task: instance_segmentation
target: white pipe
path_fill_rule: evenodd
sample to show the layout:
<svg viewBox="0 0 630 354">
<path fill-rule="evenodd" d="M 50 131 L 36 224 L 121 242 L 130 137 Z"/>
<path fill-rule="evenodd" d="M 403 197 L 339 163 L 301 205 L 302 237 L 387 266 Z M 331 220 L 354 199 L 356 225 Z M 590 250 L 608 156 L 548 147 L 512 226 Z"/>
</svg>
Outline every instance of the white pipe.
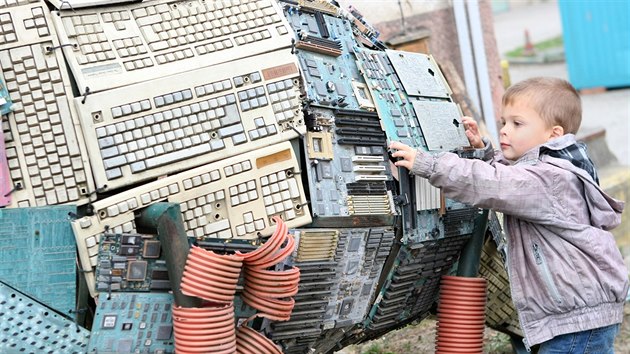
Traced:
<svg viewBox="0 0 630 354">
<path fill-rule="evenodd" d="M 481 110 L 489 132 L 492 138 L 497 140 L 499 139 L 494 111 L 494 107 L 492 97 L 492 92 L 489 79 L 489 74 L 482 28 L 478 0 L 468 0 L 466 3 L 468 12 L 472 43 L 473 53 L 474 55 L 481 101 Z"/>
<path fill-rule="evenodd" d="M 471 47 L 467 16 L 463 0 L 455 0 L 453 3 L 453 7 L 456 25 L 461 58 L 464 76 L 464 81 L 468 95 L 473 103 L 475 109 L 478 109 L 481 115 L 481 107 L 479 98 L 479 94 L 477 86 L 477 79 L 474 64 L 474 60 Z"/>
</svg>

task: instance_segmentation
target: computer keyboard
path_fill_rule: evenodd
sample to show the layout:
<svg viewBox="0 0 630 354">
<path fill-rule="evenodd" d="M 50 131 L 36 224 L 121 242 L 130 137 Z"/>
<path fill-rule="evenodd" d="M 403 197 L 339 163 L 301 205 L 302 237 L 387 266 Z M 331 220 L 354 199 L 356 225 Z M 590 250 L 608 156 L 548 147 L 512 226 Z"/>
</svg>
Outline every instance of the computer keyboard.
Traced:
<svg viewBox="0 0 630 354">
<path fill-rule="evenodd" d="M 53 49 L 59 45 L 50 18 L 50 14 L 44 2 L 8 7 L 0 11 L 0 25 L 3 31 L 0 37 L 0 60 L 1 74 L 13 103 L 13 111 L 1 118 L 6 150 L 6 154 L 12 187 L 10 207 L 22 207 L 69 203 L 81 205 L 88 202 L 88 196 L 94 189 L 82 134 L 78 133 L 79 125 L 76 114 L 67 93 L 71 91 L 66 67 L 60 51 Z"/>
<path fill-rule="evenodd" d="M 275 227 L 271 222 L 271 216 L 279 215 L 290 228 L 302 226 L 312 222 L 301 179 L 299 164 L 290 142 L 284 142 L 225 159 L 158 180 L 93 203 L 95 215 L 83 217 L 72 222 L 80 260 L 92 295 L 95 295 L 95 281 L 93 269 L 97 264 L 99 238 L 106 230 L 110 233 L 135 233 L 134 212 L 157 202 L 179 202 L 187 235 L 198 240 L 215 239 L 255 240 L 262 236 L 270 236 Z"/>
<path fill-rule="evenodd" d="M 88 7 L 100 6 L 111 5 L 119 3 L 141 2 L 144 0 L 46 0 L 59 10 L 70 10 L 74 11 L 76 9 Z"/>
<path fill-rule="evenodd" d="M 277 3 L 271 0 L 168 1 L 162 0 L 131 4 L 83 9 L 75 11 L 60 11 L 54 19 L 62 44 L 72 44 L 63 48 L 81 92 L 95 92 L 146 81 L 198 68 L 231 61 L 236 59 L 290 47 L 293 34 Z"/>
<path fill-rule="evenodd" d="M 172 76 L 90 95 L 84 100 L 80 97 L 75 99 L 86 139 L 93 142 L 88 148 L 97 187 L 111 189 L 179 171 L 297 137 L 305 131 L 299 98 L 298 67 L 294 57 L 288 49 L 186 72 Z"/>
<path fill-rule="evenodd" d="M 23 5 L 31 3 L 43 3 L 43 1 L 41 0 L 4 0 L 0 1 L 0 9 L 3 8 L 14 7 Z"/>
</svg>

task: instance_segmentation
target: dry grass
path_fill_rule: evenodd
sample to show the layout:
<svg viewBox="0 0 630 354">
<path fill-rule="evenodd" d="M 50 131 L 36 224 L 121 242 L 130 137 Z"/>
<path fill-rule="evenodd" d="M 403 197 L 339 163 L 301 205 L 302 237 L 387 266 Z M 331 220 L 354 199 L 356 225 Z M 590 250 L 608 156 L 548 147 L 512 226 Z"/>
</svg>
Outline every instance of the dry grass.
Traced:
<svg viewBox="0 0 630 354">
<path fill-rule="evenodd" d="M 410 325 L 399 330 L 390 332 L 378 339 L 362 344 L 350 346 L 337 353 L 340 354 L 417 354 L 434 353 L 435 349 L 434 339 L 436 335 L 435 320 L 429 318 L 416 325 Z M 507 354 L 512 353 L 509 337 L 502 333 L 486 328 L 484 336 L 484 353 L 493 354 Z M 625 317 L 620 332 L 617 337 L 615 343 L 615 353 L 630 353 L 630 302 L 625 307 Z"/>
</svg>

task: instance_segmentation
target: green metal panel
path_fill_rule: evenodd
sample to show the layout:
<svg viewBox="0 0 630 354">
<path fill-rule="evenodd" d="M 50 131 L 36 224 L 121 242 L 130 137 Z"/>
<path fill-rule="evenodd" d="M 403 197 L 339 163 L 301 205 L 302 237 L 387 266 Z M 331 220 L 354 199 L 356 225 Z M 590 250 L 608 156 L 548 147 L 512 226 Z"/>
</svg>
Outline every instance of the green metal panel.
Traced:
<svg viewBox="0 0 630 354">
<path fill-rule="evenodd" d="M 70 320 L 56 314 L 53 310 L 10 286 L 0 281 L 0 353 L 86 353 L 89 336 L 89 331 L 77 325 Z"/>
<path fill-rule="evenodd" d="M 31 208 L 0 209 L 0 280 L 33 297 L 62 313 L 68 315 L 75 309 L 76 277 L 76 252 L 75 241 L 69 221 L 69 213 L 76 213 L 76 207 L 66 205 Z"/>
</svg>

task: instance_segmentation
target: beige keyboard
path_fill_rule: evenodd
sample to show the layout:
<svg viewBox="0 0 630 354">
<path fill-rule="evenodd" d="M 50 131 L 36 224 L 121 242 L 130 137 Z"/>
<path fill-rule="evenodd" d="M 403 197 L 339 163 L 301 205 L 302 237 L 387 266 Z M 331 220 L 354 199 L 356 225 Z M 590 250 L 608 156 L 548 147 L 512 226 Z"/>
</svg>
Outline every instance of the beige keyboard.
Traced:
<svg viewBox="0 0 630 354">
<path fill-rule="evenodd" d="M 97 263 L 99 237 L 106 229 L 115 233 L 135 233 L 134 212 L 157 202 L 179 203 L 188 237 L 199 239 L 223 239 L 254 240 L 262 236 L 270 236 L 275 228 L 271 221 L 272 216 L 278 215 L 292 228 L 309 224 L 311 219 L 303 188 L 298 161 L 289 141 L 284 142 L 225 159 L 152 182 L 93 203 L 95 215 L 84 217 L 71 222 L 82 267 L 86 274 L 91 293 L 95 296 L 94 268 Z"/>
<path fill-rule="evenodd" d="M 30 4 L 35 3 L 43 3 L 43 0 L 0 0 L 0 9 L 3 8 L 13 7 Z"/>
<path fill-rule="evenodd" d="M 88 203 L 88 194 L 95 191 L 84 143 L 74 109 L 66 93 L 71 92 L 67 70 L 60 50 L 50 50 L 59 44 L 51 23 L 50 14 L 44 2 L 38 3 L 0 9 L 0 25 L 3 31 L 0 35 L 0 60 L 1 74 L 14 104 L 14 111 L 2 117 L 2 125 L 6 146 L 6 151 L 12 186 L 22 186 L 11 193 L 11 207 L 28 207 L 68 203 L 83 204 Z"/>
<path fill-rule="evenodd" d="M 112 189 L 183 170 L 294 138 L 305 129 L 299 98 L 298 69 L 295 57 L 287 49 L 187 72 L 176 75 L 90 95 L 86 99 L 76 98 L 75 104 L 79 112 L 86 140 L 93 142 L 88 147 L 96 185 L 100 188 Z"/>
<path fill-rule="evenodd" d="M 76 79 L 81 92 L 95 92 L 133 84 L 199 68 L 232 61 L 236 59 L 290 47 L 293 34 L 277 3 L 272 0 L 211 0 L 171 1 L 160 0 L 147 2 L 59 12 L 54 18 L 62 43 L 76 45 L 64 47 L 64 52 Z"/>
<path fill-rule="evenodd" d="M 46 0 L 49 2 L 58 10 L 69 10 L 73 11 L 76 9 L 88 7 L 101 6 L 111 5 L 119 3 L 141 2 L 144 0 Z"/>
</svg>

